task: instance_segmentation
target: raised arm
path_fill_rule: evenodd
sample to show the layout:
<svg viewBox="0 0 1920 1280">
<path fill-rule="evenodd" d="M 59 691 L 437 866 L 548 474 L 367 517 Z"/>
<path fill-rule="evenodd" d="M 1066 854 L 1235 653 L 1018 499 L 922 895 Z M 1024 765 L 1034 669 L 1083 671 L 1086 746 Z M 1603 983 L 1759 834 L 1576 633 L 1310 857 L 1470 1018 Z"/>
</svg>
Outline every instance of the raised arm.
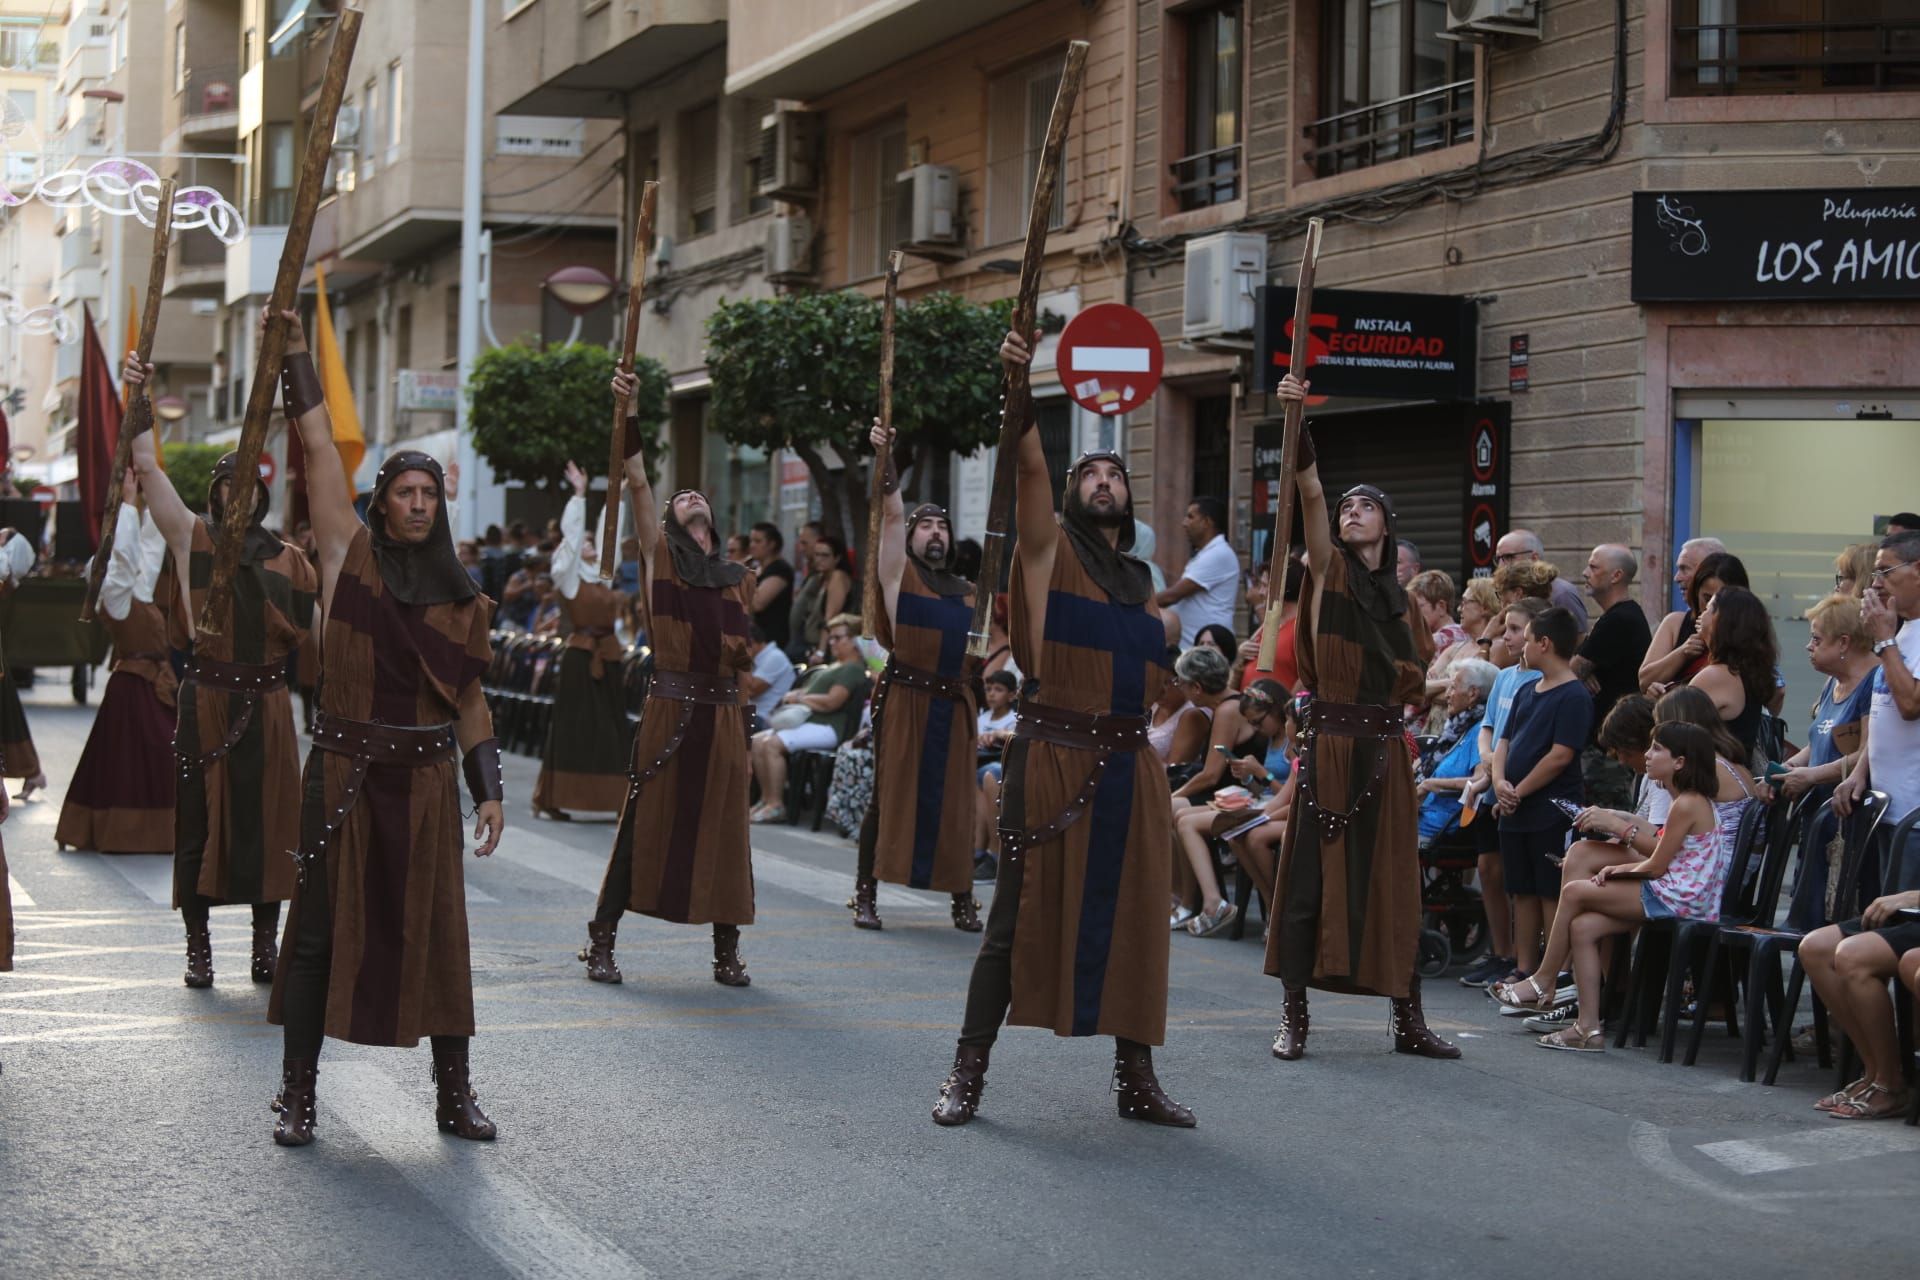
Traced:
<svg viewBox="0 0 1920 1280">
<path fill-rule="evenodd" d="M 99 603 L 105 615 L 117 621 L 126 619 L 130 613 L 141 571 L 143 550 L 140 524 L 134 503 L 137 492 L 137 477 L 130 467 L 123 479 L 121 502 L 117 509 L 114 547 L 100 587 Z"/>
<path fill-rule="evenodd" d="M 1053 479 L 1049 473 L 1038 430 L 1030 423 L 1018 442 L 1015 520 L 1020 554 L 1033 560 L 1043 558 L 1049 565 L 1059 534 L 1053 503 Z M 1032 346 L 1040 339 L 1037 330 L 1030 342 L 1010 331 L 1004 340 L 1000 352 L 1003 364 L 1011 372 L 1013 366 L 1030 364 Z"/>
<path fill-rule="evenodd" d="M 877 459 L 885 458 L 886 474 L 883 483 L 883 514 L 879 548 L 868 548 L 868 554 L 875 555 L 885 610 L 890 622 L 897 617 L 898 597 L 907 559 L 904 506 L 892 458 L 894 430 L 882 426 L 876 417 L 869 436 Z"/>
<path fill-rule="evenodd" d="M 291 310 L 282 313 L 287 325 L 287 352 L 281 384 L 286 418 L 297 427 L 304 454 L 304 479 L 311 526 L 319 549 L 323 596 L 330 599 L 331 589 L 355 533 L 363 526 L 353 506 L 354 491 L 334 442 L 330 417 L 298 315 Z"/>
<path fill-rule="evenodd" d="M 1317 582 L 1323 580 L 1333 556 L 1334 546 L 1324 487 L 1317 472 L 1317 457 L 1308 425 L 1302 423 L 1296 465 L 1296 491 L 1300 505 L 1308 566 Z M 1305 401 L 1311 384 L 1287 373 L 1282 380 L 1276 393 L 1284 401 Z"/>
<path fill-rule="evenodd" d="M 587 477 L 577 463 L 568 460 L 564 476 L 573 490 L 561 517 L 561 543 L 554 553 L 550 571 L 555 587 L 563 599 L 571 600 L 577 595 L 584 573 L 593 573 L 595 567 L 584 565 L 584 544 L 586 529 L 586 505 Z"/>
<path fill-rule="evenodd" d="M 131 452 L 131 460 L 155 522 L 171 550 L 183 559 L 190 553 L 192 532 L 196 516 L 185 505 L 160 466 L 156 433 L 147 429 L 133 440 Z M 155 367 L 152 363 L 141 365 L 135 352 L 129 352 L 123 374 L 124 382 L 133 387 L 151 380 Z"/>
<path fill-rule="evenodd" d="M 1861 602 L 1862 624 L 1879 648 L 1879 674 L 1901 718 L 1908 721 L 1920 719 L 1920 681 L 1909 668 L 1898 643 L 1880 643 L 1894 641 L 1902 624 L 1884 588 L 1872 585 L 1863 595 Z"/>
<path fill-rule="evenodd" d="M 630 416 L 626 424 L 625 449 L 625 478 L 632 500 L 635 525 L 634 533 L 639 545 L 642 598 L 650 594 L 652 567 L 662 538 L 657 500 L 647 477 L 641 433 L 637 418 Z M 614 394 L 630 404 L 638 386 L 638 378 L 633 374 L 616 372 L 613 379 Z"/>
</svg>

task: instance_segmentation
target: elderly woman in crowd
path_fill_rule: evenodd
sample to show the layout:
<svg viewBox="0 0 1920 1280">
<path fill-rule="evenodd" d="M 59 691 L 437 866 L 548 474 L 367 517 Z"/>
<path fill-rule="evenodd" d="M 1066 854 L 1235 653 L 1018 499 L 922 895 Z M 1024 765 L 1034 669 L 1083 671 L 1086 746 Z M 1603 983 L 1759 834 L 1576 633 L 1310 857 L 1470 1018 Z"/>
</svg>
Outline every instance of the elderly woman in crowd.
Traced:
<svg viewBox="0 0 1920 1280">
<path fill-rule="evenodd" d="M 1816 672 L 1827 677 L 1812 709 L 1807 744 L 1785 762 L 1788 771 L 1776 779 L 1777 788 L 1791 798 L 1817 791 L 1823 794 L 1845 778 L 1864 746 L 1869 709 L 1875 685 L 1873 676 L 1879 665 L 1863 623 L 1858 598 L 1838 593 L 1826 597 L 1806 613 L 1811 629 L 1806 651 Z M 1828 861 L 1823 856 L 1802 856 L 1788 919 L 1789 927 L 1806 930 L 1819 926 L 1824 916 Z M 1824 850 L 1835 829 L 1830 817 L 1817 830 L 1809 832 L 1803 847 L 1810 851 Z"/>
<path fill-rule="evenodd" d="M 1174 815 L 1174 838 L 1200 899 L 1200 911 L 1185 923 L 1189 932 L 1198 937 L 1209 937 L 1230 925 L 1238 912 L 1235 905 L 1224 898 L 1210 846 L 1214 838 L 1260 813 L 1268 817 L 1270 825 L 1283 824 L 1292 796 L 1288 724 L 1292 701 L 1277 682 L 1263 680 L 1239 696 L 1235 711 L 1265 743 L 1264 758 L 1218 756 L 1228 774 L 1261 802 L 1259 808 L 1222 810 L 1201 801 L 1176 800 Z M 1258 850 L 1248 852 L 1248 871 L 1265 897 L 1274 881 L 1272 853 L 1277 838 L 1267 833 Z M 1265 832 L 1262 826 L 1248 836 Z"/>
<path fill-rule="evenodd" d="M 1473 645 L 1455 654 L 1453 659 L 1469 656 L 1484 658 L 1499 627 L 1503 604 L 1493 578 L 1485 576 L 1467 579 L 1460 598 L 1458 612 L 1461 627 L 1471 639 Z"/>
<path fill-rule="evenodd" d="M 1459 659 L 1449 671 L 1443 705 L 1446 717 L 1437 741 L 1425 752 L 1416 775 L 1420 799 L 1419 836 L 1422 846 L 1459 826 L 1462 797 L 1480 761 L 1478 730 L 1499 671 L 1491 663 L 1472 657 Z"/>
</svg>

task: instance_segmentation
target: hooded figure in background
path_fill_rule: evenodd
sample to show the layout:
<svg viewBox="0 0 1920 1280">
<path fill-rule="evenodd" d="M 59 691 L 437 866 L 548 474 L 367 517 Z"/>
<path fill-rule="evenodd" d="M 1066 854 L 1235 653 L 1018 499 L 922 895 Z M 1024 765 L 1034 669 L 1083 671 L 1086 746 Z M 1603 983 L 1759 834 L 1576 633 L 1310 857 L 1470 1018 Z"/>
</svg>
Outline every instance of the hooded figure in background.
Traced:
<svg viewBox="0 0 1920 1280">
<path fill-rule="evenodd" d="M 1309 696 L 1301 733 L 1302 778 L 1283 849 L 1264 969 L 1285 983 L 1283 1021 L 1271 1050 L 1282 1061 L 1301 1057 L 1307 1037 L 1307 988 L 1389 997 L 1395 1051 L 1430 1058 L 1458 1058 L 1459 1050 L 1432 1033 L 1425 1024 L 1415 969 L 1422 916 L 1416 796 L 1402 708 L 1424 695 L 1427 659 L 1419 642 L 1427 629 L 1410 624 L 1408 598 L 1395 577 L 1397 544 L 1393 506 L 1383 491 L 1366 483 L 1350 488 L 1329 513 L 1309 431 L 1302 430 L 1297 469 L 1309 564 L 1294 633 L 1300 684 Z M 1279 391 L 1283 398 L 1304 399 L 1306 384 L 1288 375 Z"/>
<path fill-rule="evenodd" d="M 26 800 L 36 790 L 45 788 L 46 784 L 17 688 L 0 653 L 0 757 L 0 777 L 24 779 L 19 799 Z M 37 561 L 37 552 L 31 538 L 12 528 L 0 529 L 0 599 L 16 590 L 31 572 Z"/>
</svg>

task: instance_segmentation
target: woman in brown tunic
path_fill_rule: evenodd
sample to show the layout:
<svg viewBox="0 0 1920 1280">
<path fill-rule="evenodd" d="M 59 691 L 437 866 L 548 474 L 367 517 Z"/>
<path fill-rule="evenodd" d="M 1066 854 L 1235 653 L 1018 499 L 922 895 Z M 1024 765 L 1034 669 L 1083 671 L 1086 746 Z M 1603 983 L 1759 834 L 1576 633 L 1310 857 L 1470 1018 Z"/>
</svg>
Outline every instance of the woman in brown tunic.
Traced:
<svg viewBox="0 0 1920 1280">
<path fill-rule="evenodd" d="M 23 783 L 20 799 L 27 799 L 35 790 L 45 788 L 46 782 L 17 688 L 0 653 L 0 778 L 21 778 Z M 13 590 L 33 569 L 38 557 L 31 539 L 11 528 L 0 529 L 0 596 Z"/>
<path fill-rule="evenodd" d="M 891 433 L 876 423 L 871 433 L 877 456 L 888 458 L 881 545 L 868 553 L 877 557 L 884 607 L 873 621 L 874 638 L 890 655 L 873 697 L 876 772 L 873 797 L 860 830 L 854 906 L 856 928 L 880 929 L 876 907 L 877 881 L 949 893 L 954 927 L 972 933 L 982 929 L 972 891 L 972 827 L 978 702 L 965 645 L 973 614 L 972 585 L 949 570 L 953 534 L 945 509 L 924 503 L 907 519 L 891 460 Z"/>
<path fill-rule="evenodd" d="M 152 598 L 166 546 L 152 520 L 136 513 L 137 474 L 127 469 L 113 550 L 100 590 L 100 611 L 114 646 L 114 664 L 86 744 L 69 784 L 55 834 L 59 846 L 113 853 L 165 853 L 173 851 L 174 773 L 170 747 L 174 736 L 177 681 L 167 653 L 166 616 Z"/>
<path fill-rule="evenodd" d="M 595 544 L 586 534 L 586 473 L 570 460 L 566 477 L 574 489 L 561 518 L 562 544 L 554 555 L 551 571 L 569 633 L 563 652 L 543 761 L 533 793 L 533 810 L 561 820 L 576 811 L 616 813 L 622 811 L 630 782 L 626 774 L 634 736 L 624 697 L 623 649 L 615 634 L 615 625 L 626 599 L 600 576 Z"/>
<path fill-rule="evenodd" d="M 214 981 L 207 912 L 213 905 L 253 904 L 252 979 L 272 981 L 280 903 L 293 893 L 292 853 L 298 841 L 298 747 L 287 680 L 288 660 L 312 627 L 316 575 L 305 554 L 264 527 L 270 495 L 260 480 L 236 569 L 228 614 L 215 635 L 196 633 L 211 581 L 214 538 L 234 476 L 237 453 L 227 453 L 214 468 L 207 515 L 198 518 L 185 507 L 159 464 L 153 436 L 144 430 L 133 444 L 133 462 L 155 523 L 165 538 L 169 554 L 154 594 L 168 615 L 168 642 L 186 669 L 177 695 L 174 896 L 187 930 L 187 986 L 205 989 Z M 136 381 L 145 376 L 130 353 L 126 374 Z"/>
<path fill-rule="evenodd" d="M 1426 629 L 1411 625 L 1409 601 L 1395 578 L 1397 544 L 1391 503 L 1377 487 L 1357 485 L 1340 499 L 1337 530 L 1329 517 L 1309 432 L 1302 431 L 1297 467 L 1309 569 L 1295 635 L 1299 680 L 1309 695 L 1303 722 L 1301 783 L 1286 834 L 1275 895 L 1279 913 L 1268 939 L 1265 970 L 1285 983 L 1284 1021 L 1273 1045 L 1274 1056 L 1289 1061 L 1302 1055 L 1307 1031 L 1306 988 L 1389 996 L 1395 1051 L 1431 1057 L 1458 1058 L 1459 1050 L 1427 1030 L 1415 970 L 1421 914 L 1416 801 L 1402 707 L 1423 695 L 1427 654 L 1418 643 Z M 1280 388 L 1283 399 L 1303 398 L 1308 385 L 1288 375 Z"/>
<path fill-rule="evenodd" d="M 955 1062 L 932 1116 L 939 1125 L 966 1124 L 978 1108 L 990 1051 L 1002 1022 L 1051 1028 L 1058 1036 L 1115 1036 L 1115 1089 L 1120 1117 L 1192 1128 L 1194 1113 L 1166 1097 L 1153 1071 L 1150 1046 L 1164 1042 L 1168 956 L 1165 893 L 1171 872 L 1171 809 L 1164 765 L 1146 742 L 1147 712 L 1166 676 L 1166 643 L 1147 565 L 1127 554 L 1134 539 L 1130 482 L 1122 458 L 1107 452 L 1084 454 L 1068 475 L 1062 516 L 1055 518 L 1040 435 L 1029 424 L 1020 441 L 1016 495 L 1018 537 L 1011 585 L 1013 657 L 1027 677 L 1013 742 L 1006 752 L 1000 830 L 1003 853 L 982 947 L 975 963 Z M 1008 363 L 1028 361 L 1030 345 L 1009 333 L 1001 354 Z"/>
<path fill-rule="evenodd" d="M 749 837 L 748 707 L 738 677 L 753 666 L 748 644 L 754 577 L 744 566 L 725 560 L 706 497 L 693 490 L 677 491 L 660 514 L 646 474 L 637 422 L 628 422 L 626 474 L 639 540 L 643 622 L 655 665 L 632 754 L 631 781 L 583 959 L 589 979 L 607 984 L 622 981 L 614 956 L 617 923 L 627 910 L 675 923 L 713 925 L 713 977 L 723 985 L 745 987 L 750 980 L 738 953 L 739 927 L 753 923 L 755 906 Z M 631 375 L 616 375 L 615 394 L 630 396 L 637 384 Z"/>
</svg>

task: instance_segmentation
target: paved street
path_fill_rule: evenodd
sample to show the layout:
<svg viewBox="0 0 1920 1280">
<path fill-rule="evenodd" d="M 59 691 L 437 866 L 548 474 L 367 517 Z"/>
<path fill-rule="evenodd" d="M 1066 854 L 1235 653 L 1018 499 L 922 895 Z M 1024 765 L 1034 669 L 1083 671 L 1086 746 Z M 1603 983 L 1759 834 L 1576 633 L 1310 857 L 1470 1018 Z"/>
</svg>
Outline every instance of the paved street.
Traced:
<svg viewBox="0 0 1920 1280">
<path fill-rule="evenodd" d="M 1650 1052 L 1550 1055 L 1451 979 L 1430 988 L 1431 1018 L 1466 1049 L 1461 1064 L 1429 1063 L 1390 1055 L 1382 1002 L 1315 998 L 1309 1058 L 1284 1065 L 1267 1056 L 1280 987 L 1259 973 L 1258 929 L 1240 943 L 1175 937 L 1166 1084 L 1201 1117 L 1195 1133 L 1124 1124 L 1106 1093 L 1110 1045 L 1017 1029 L 1002 1038 L 978 1123 L 939 1131 L 927 1114 L 949 1059 L 975 939 L 952 931 L 941 899 L 883 890 L 884 934 L 858 934 L 849 927 L 850 845 L 791 829 L 755 833 L 760 922 L 744 935 L 754 986 L 730 991 L 710 981 L 708 933 L 627 918 L 620 937 L 623 987 L 591 987 L 574 957 L 612 833 L 609 824 L 528 822 L 533 762 L 508 760 L 509 835 L 494 859 L 467 864 L 480 1033 L 473 1046 L 475 1085 L 502 1134 L 494 1146 L 464 1144 L 434 1129 L 428 1052 L 328 1046 L 319 1071 L 319 1141 L 290 1152 L 269 1140 L 281 1038 L 263 1019 L 266 991 L 247 980 L 245 910 L 214 912 L 215 989 L 188 991 L 164 860 L 57 852 L 52 839 L 60 791 L 92 717 L 48 677 L 27 698 L 54 792 L 16 809 L 4 828 L 21 931 L 17 971 L 0 979 L 0 1276 L 830 1276 L 1448 1275 L 1912 1273 L 1911 1203 L 1920 1192 L 1920 1129 L 1829 1121 L 1809 1108 L 1829 1076 L 1801 1062 L 1773 1090 L 1737 1082 L 1732 1043 L 1716 1034 L 1699 1068 L 1660 1067 Z"/>
</svg>

